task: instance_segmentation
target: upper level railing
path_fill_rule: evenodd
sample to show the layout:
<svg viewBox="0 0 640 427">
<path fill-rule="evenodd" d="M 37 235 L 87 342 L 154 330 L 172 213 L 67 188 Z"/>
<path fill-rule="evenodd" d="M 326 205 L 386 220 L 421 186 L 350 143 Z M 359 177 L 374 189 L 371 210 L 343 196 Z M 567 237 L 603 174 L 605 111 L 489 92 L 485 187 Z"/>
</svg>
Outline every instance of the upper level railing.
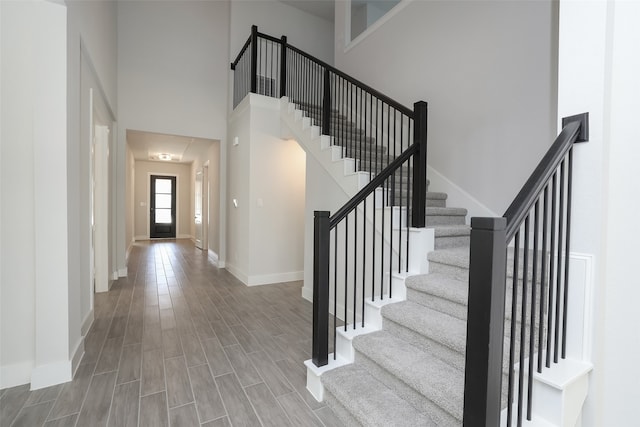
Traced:
<svg viewBox="0 0 640 427">
<path fill-rule="evenodd" d="M 250 36 L 231 65 L 234 72 L 233 101 L 234 109 L 249 92 L 274 97 L 286 96 L 304 110 L 321 128 L 322 134 L 332 136 L 334 144 L 343 147 L 345 156 L 356 160 L 356 170 L 369 172 L 375 175 L 379 173 L 412 144 L 414 111 L 332 66 L 289 44 L 286 37 L 277 38 L 258 32 L 257 26 L 253 26 Z"/>
<path fill-rule="evenodd" d="M 567 339 L 567 321 L 572 182 L 573 143 L 588 141 L 588 113 L 563 119 L 563 129 L 529 179 L 501 218 L 471 218 L 471 237 L 465 378 L 464 427 L 500 425 L 501 411 L 506 408 L 506 425 L 522 425 L 523 419 L 531 420 L 533 397 L 534 372 L 542 373 L 543 366 L 548 367 L 566 357 Z"/>
<path fill-rule="evenodd" d="M 321 128 L 321 134 L 332 136 L 332 145 L 341 147 L 343 156 L 352 159 L 355 171 L 366 172 L 370 181 L 356 196 L 330 217 L 327 211 L 316 211 L 314 237 L 314 289 L 313 362 L 318 366 L 326 365 L 328 359 L 330 334 L 335 344 L 335 325 L 342 322 L 345 328 L 349 322 L 354 329 L 359 322 L 364 325 L 365 301 L 393 297 L 392 274 L 408 270 L 409 228 L 425 226 L 426 180 L 427 103 L 417 102 L 412 110 L 356 79 L 289 44 L 286 37 L 277 38 L 261 33 L 253 26 L 249 37 L 231 67 L 234 71 L 233 103 L 235 108 L 249 92 L 274 97 L 286 96 Z M 328 303 L 332 293 L 333 304 Z"/>
</svg>

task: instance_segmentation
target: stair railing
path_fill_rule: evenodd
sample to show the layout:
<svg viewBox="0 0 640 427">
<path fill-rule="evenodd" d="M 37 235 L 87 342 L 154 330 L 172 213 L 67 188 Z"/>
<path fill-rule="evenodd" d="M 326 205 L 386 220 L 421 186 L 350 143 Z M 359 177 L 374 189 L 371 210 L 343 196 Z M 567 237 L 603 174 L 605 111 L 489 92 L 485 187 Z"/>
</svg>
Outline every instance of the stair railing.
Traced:
<svg viewBox="0 0 640 427">
<path fill-rule="evenodd" d="M 573 143 L 588 141 L 588 113 L 563 119 L 563 129 L 512 203 L 501 218 L 471 218 L 469 288 L 463 424 L 467 427 L 500 425 L 501 411 L 506 407 L 506 426 L 522 425 L 523 419 L 531 420 L 532 412 L 534 374 L 566 357 L 571 211 Z"/>
<path fill-rule="evenodd" d="M 274 97 L 286 96 L 321 127 L 321 134 L 332 136 L 332 145 L 341 147 L 343 157 L 352 158 L 354 171 L 367 172 L 370 181 L 357 195 L 331 217 L 327 211 L 315 212 L 314 273 L 313 361 L 318 367 L 328 363 L 330 333 L 335 347 L 335 325 L 343 321 L 345 329 L 351 318 L 354 329 L 358 320 L 364 326 L 365 299 L 389 298 L 393 295 L 392 274 L 408 270 L 409 228 L 425 226 L 426 181 L 427 103 L 419 102 L 410 109 L 343 72 L 289 44 L 286 37 L 277 38 L 261 33 L 253 26 L 249 37 L 231 66 L 234 71 L 233 104 L 235 109 L 249 92 Z M 331 292 L 333 296 L 333 307 L 328 303 Z M 333 312 L 333 321 L 328 320 Z"/>
</svg>

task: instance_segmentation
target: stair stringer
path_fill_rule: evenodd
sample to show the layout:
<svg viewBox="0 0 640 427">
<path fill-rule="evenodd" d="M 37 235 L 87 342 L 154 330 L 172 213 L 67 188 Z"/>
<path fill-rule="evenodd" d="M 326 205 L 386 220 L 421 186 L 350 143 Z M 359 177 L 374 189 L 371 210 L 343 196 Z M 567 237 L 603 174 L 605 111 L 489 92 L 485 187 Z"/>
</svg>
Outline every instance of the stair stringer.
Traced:
<svg viewBox="0 0 640 427">
<path fill-rule="evenodd" d="M 280 99 L 281 122 L 285 126 L 281 126 L 281 138 L 294 138 L 307 154 L 311 155 L 319 162 L 332 178 L 342 189 L 348 198 L 352 197 L 369 182 L 369 174 L 365 172 L 355 172 L 355 159 L 343 157 L 341 147 L 332 145 L 330 136 L 320 134 L 320 128 L 311 124 L 311 119 L 302 115 L 302 111 L 295 108 L 295 104 L 289 102 L 287 96 Z"/>
<path fill-rule="evenodd" d="M 354 172 L 358 160 L 344 157 L 342 147 L 332 145 L 332 137 L 320 134 L 320 127 L 311 124 L 311 118 L 303 116 L 303 111 L 283 96 L 280 100 L 281 124 L 281 138 L 293 138 L 305 152 L 316 160 L 331 179 L 342 191 L 347 200 L 352 197 L 369 182 L 371 175 L 367 172 Z M 386 233 L 382 233 L 383 226 L 380 213 L 375 228 L 375 235 L 377 240 L 384 238 L 384 248 L 392 247 L 393 268 L 397 268 L 399 258 L 402 265 L 407 262 L 406 245 L 407 234 L 405 225 L 406 220 L 397 213 L 392 225 L 389 221 L 390 215 L 385 218 L 384 227 L 393 227 L 391 237 Z M 368 229 L 374 224 L 374 211 L 382 210 L 406 213 L 406 208 L 385 206 L 388 199 L 383 189 L 376 189 L 378 209 L 373 209 L 371 202 L 365 211 L 362 206 L 357 207 L 359 218 L 366 217 Z M 311 301 L 311 288 L 304 285 L 302 296 Z M 338 304 L 338 313 L 344 313 L 344 307 Z M 393 289 L 405 289 L 401 285 Z M 349 312 L 347 318 L 351 318 L 353 313 Z M 376 282 L 375 286 L 379 288 L 380 284 Z M 396 244 L 400 239 L 401 245 Z M 353 268 L 349 263 L 348 268 Z M 387 286 L 385 282 L 381 285 Z"/>
</svg>

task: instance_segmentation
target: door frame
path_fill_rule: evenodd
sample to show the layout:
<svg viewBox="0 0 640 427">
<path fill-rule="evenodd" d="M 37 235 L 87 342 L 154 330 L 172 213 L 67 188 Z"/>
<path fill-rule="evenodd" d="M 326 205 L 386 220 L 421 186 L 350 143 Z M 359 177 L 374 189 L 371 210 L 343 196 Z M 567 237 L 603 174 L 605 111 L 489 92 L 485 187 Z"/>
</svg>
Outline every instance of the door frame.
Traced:
<svg viewBox="0 0 640 427">
<path fill-rule="evenodd" d="M 194 243 L 197 248 L 203 250 L 206 248 L 204 240 L 204 202 L 205 198 L 204 193 L 204 167 L 195 171 L 193 192 L 194 194 L 194 204 L 193 208 L 194 210 Z M 198 202 L 200 205 L 200 236 L 198 236 L 198 225 L 197 221 L 198 208 L 197 210 Z M 198 195 L 198 176 L 200 176 L 200 191 Z"/>
<path fill-rule="evenodd" d="M 150 186 L 151 180 L 151 176 L 154 175 L 171 177 L 175 177 L 176 181 L 175 195 L 176 201 L 176 220 L 175 218 L 176 226 L 176 239 L 179 238 L 181 229 L 180 231 L 179 226 L 180 222 L 179 183 L 179 175 L 175 173 L 153 172 L 149 171 L 151 172 L 147 172 L 146 187 L 146 217 L 147 221 L 146 228 L 146 238 L 151 240 L 150 233 L 150 201 L 151 203 L 150 194 L 151 190 Z M 161 238 L 153 238 L 156 239 L 163 239 Z"/>
<path fill-rule="evenodd" d="M 203 249 L 208 255 L 209 247 L 208 241 L 209 231 L 209 209 L 210 197 L 209 168 L 210 163 L 208 159 L 204 164 L 202 168 L 203 175 L 202 202 L 202 231 L 203 235 L 202 242 Z"/>
</svg>

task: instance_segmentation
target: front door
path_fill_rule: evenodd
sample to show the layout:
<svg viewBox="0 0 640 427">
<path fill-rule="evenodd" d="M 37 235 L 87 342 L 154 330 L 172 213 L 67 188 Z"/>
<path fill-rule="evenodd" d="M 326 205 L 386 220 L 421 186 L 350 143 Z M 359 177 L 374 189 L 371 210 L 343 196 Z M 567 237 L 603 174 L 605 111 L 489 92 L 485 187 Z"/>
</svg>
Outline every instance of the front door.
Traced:
<svg viewBox="0 0 640 427">
<path fill-rule="evenodd" d="M 150 190 L 150 238 L 176 238 L 176 176 L 165 176 L 151 175 Z"/>
</svg>

